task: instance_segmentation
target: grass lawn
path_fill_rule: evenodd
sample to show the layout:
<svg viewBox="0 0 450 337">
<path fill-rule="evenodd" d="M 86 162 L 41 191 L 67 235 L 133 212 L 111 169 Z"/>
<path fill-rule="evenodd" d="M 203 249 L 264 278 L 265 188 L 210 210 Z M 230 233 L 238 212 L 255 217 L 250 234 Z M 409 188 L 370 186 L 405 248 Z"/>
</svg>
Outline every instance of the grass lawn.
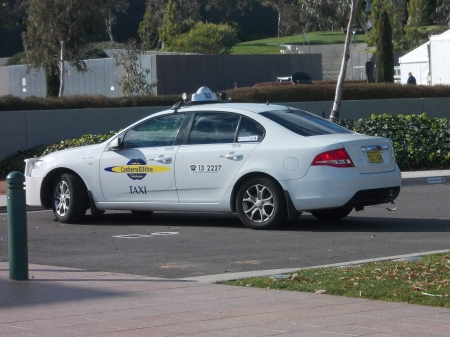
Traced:
<svg viewBox="0 0 450 337">
<path fill-rule="evenodd" d="M 368 299 L 390 301 L 450 308 L 450 253 L 425 255 L 417 260 L 413 259 L 398 261 L 389 261 L 375 262 L 341 268 L 330 268 L 304 269 L 288 275 L 281 275 L 274 277 L 258 277 L 225 282 L 221 283 L 230 285 L 309 292 L 313 292 L 317 294 L 326 294 Z"/>
<path fill-rule="evenodd" d="M 282 47 L 279 46 L 283 43 L 286 44 L 292 44 L 301 45 L 305 43 L 307 46 L 307 41 L 303 41 L 303 34 L 295 35 L 278 38 L 270 38 L 258 40 L 242 42 L 233 48 L 232 54 L 279 54 Z M 308 33 L 307 35 L 310 45 L 333 44 L 343 44 L 345 41 L 345 34 L 340 31 L 338 32 L 318 32 Z M 361 35 L 355 35 L 355 43 L 365 43 L 365 35 Z"/>
</svg>

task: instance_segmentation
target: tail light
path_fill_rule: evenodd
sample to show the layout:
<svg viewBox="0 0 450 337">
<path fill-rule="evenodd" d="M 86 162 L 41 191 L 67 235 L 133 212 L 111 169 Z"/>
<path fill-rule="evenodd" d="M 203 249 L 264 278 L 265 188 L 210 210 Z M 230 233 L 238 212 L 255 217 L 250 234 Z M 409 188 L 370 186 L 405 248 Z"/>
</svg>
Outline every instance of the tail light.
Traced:
<svg viewBox="0 0 450 337">
<path fill-rule="evenodd" d="M 351 159 L 345 149 L 341 147 L 341 149 L 332 150 L 330 151 L 324 152 L 316 156 L 312 162 L 311 166 L 321 166 L 344 167 L 355 167 Z"/>
</svg>

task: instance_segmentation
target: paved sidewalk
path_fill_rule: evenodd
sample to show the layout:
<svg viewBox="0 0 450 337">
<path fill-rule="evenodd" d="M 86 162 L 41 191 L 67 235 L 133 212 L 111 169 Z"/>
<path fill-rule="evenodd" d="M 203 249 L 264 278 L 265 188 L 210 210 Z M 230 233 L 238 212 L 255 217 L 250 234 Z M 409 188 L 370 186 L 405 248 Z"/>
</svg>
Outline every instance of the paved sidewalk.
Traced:
<svg viewBox="0 0 450 337">
<path fill-rule="evenodd" d="M 177 336 L 216 337 L 300 336 L 304 337 L 339 336 L 450 336 L 450 309 L 438 308 L 307 293 L 228 286 L 190 281 L 162 279 L 122 274 L 35 265 L 30 265 L 30 281 L 9 281 L 7 262 L 0 262 L 0 336 L 16 337 L 27 336 L 59 337 L 70 336 L 115 337 L 142 336 L 168 337 Z"/>
<path fill-rule="evenodd" d="M 309 293 L 227 286 L 187 279 L 164 279 L 107 272 L 91 271 L 29 264 L 29 281 L 13 281 L 9 279 L 9 263 L 4 261 L 0 263 L 0 337 L 40 336 L 45 337 L 85 336 L 98 337 L 129 337 L 133 336 L 160 337 L 192 336 L 199 337 L 220 337 L 299 336 L 303 337 L 342 336 L 400 336 L 441 337 L 450 336 L 450 309 L 385 302 Z M 428 184 L 438 182 L 435 178 L 444 177 L 445 183 L 450 183 L 450 171 L 416 172 L 403 173 L 404 184 Z M 0 207 L 3 198 L 6 206 L 6 197 L 0 198 Z M 1 245 L 0 249 L 5 249 L 7 245 Z"/>
</svg>

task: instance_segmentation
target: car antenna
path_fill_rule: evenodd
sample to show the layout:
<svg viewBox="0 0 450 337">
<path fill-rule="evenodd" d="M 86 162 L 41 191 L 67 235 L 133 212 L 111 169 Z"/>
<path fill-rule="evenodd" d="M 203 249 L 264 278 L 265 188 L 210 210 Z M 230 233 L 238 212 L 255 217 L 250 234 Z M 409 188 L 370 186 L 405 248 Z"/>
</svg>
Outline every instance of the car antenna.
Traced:
<svg viewBox="0 0 450 337">
<path fill-rule="evenodd" d="M 181 106 L 186 104 L 187 95 L 188 94 L 184 93 L 182 95 L 183 102 L 180 102 L 182 101 L 176 103 L 172 106 L 171 110 L 174 110 L 174 113 L 178 113 L 177 112 L 181 107 Z"/>
</svg>

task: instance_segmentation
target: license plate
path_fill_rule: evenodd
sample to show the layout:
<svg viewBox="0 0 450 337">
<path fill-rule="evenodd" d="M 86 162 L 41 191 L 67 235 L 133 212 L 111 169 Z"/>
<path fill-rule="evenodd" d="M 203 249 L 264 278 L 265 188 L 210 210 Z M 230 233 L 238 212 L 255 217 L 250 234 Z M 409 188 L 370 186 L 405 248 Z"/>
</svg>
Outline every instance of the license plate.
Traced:
<svg viewBox="0 0 450 337">
<path fill-rule="evenodd" d="M 383 159 L 382 156 L 380 152 L 367 152 L 367 155 L 370 163 L 383 163 Z"/>
</svg>

